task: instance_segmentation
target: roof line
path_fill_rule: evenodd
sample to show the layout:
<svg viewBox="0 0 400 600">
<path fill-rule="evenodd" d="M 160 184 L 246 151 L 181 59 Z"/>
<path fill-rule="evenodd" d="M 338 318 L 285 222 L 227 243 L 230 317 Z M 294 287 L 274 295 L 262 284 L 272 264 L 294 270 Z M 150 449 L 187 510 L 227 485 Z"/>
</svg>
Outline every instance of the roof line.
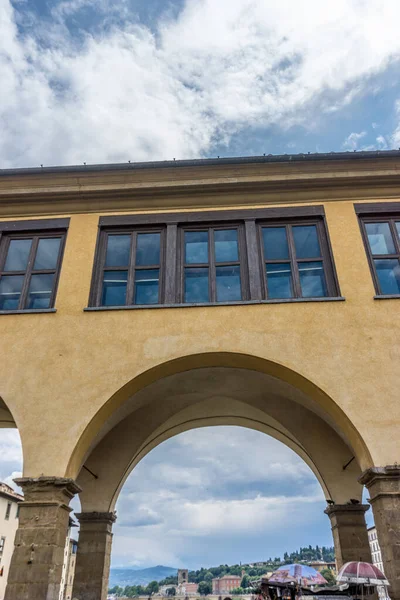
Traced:
<svg viewBox="0 0 400 600">
<path fill-rule="evenodd" d="M 387 158 L 400 158 L 400 148 L 399 150 L 344 152 L 294 154 L 251 156 L 240 157 L 210 158 L 159 161 L 98 164 L 85 164 L 81 165 L 17 168 L 0 169 L 0 176 L 21 175 L 34 175 L 42 173 L 50 174 L 65 173 L 77 173 L 99 171 L 125 171 L 145 169 L 170 168 L 177 167 L 181 168 L 190 167 L 271 163 L 304 162 L 352 160 L 382 159 Z"/>
</svg>

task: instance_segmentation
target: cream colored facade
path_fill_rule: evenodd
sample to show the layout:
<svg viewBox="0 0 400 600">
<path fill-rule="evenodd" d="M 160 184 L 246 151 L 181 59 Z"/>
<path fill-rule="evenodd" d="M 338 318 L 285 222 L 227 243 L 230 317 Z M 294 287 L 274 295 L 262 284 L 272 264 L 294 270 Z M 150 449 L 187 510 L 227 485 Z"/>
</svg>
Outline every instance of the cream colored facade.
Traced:
<svg viewBox="0 0 400 600">
<path fill-rule="evenodd" d="M 0 482 L 0 600 L 3 600 L 7 583 L 9 569 L 14 546 L 14 540 L 18 525 L 18 511 L 20 502 L 24 499 L 6 484 Z"/>
<path fill-rule="evenodd" d="M 400 502 L 398 491 L 400 452 L 399 440 L 399 297 L 377 299 L 355 208 L 373 203 L 395 215 L 400 212 L 400 152 L 374 153 L 203 161 L 13 171 L 0 173 L 0 222 L 61 218 L 70 218 L 54 311 L 31 314 L 0 314 L 0 421 L 3 426 L 18 426 L 24 453 L 24 492 L 36 499 L 53 485 L 59 503 L 79 491 L 87 539 L 77 555 L 77 582 L 84 578 L 86 553 L 94 552 L 90 539 L 104 535 L 104 554 L 110 551 L 114 507 L 120 490 L 132 468 L 154 447 L 177 433 L 196 427 L 225 424 L 240 425 L 268 433 L 294 449 L 314 471 L 327 498 L 336 504 L 329 510 L 336 547 L 345 547 L 342 520 L 359 518 L 357 528 L 366 523 L 359 509 L 346 509 L 350 499 L 362 500 L 360 477 L 377 499 L 373 510 L 383 532 L 390 507 L 381 505 L 381 488 L 389 486 L 393 502 Z M 323 210 L 340 291 L 340 300 L 277 302 L 259 301 L 219 306 L 183 306 L 113 310 L 87 310 L 100 217 L 127 215 L 175 214 L 179 226 L 180 213 L 203 213 L 206 221 L 213 211 L 238 211 L 287 209 L 311 206 Z M 399 559 L 392 560 L 394 538 L 389 531 L 385 551 L 395 571 L 400 568 Z M 91 596 L 79 583 L 73 593 L 81 600 Z M 105 584 L 108 558 L 100 569 L 101 595 Z M 14 591 L 23 584 L 16 567 Z M 369 553 L 366 528 L 362 543 Z M 8 600 L 18 597 L 10 587 Z M 400 598 L 400 589 L 391 596 L 396 600 Z"/>
</svg>

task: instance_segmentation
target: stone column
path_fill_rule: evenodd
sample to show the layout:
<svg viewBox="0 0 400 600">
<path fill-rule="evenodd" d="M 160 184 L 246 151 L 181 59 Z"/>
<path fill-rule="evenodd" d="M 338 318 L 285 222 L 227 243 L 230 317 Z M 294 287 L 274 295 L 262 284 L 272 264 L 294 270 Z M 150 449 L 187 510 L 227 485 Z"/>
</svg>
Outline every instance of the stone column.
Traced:
<svg viewBox="0 0 400 600">
<path fill-rule="evenodd" d="M 339 570 L 345 563 L 353 561 L 359 561 L 372 562 L 372 557 L 368 537 L 365 515 L 366 511 L 369 510 L 369 505 L 357 504 L 338 505 L 334 504 L 328 506 L 324 512 L 328 515 L 331 521 L 331 525 L 334 542 L 337 566 Z"/>
<path fill-rule="evenodd" d="M 112 526 L 116 519 L 116 514 L 112 512 L 85 512 L 76 515 L 80 523 L 80 530 L 72 598 L 78 600 L 105 600 L 107 596 L 112 542 Z"/>
<path fill-rule="evenodd" d="M 366 486 L 370 494 L 370 502 L 372 506 L 379 544 L 382 556 L 385 574 L 391 585 L 389 589 L 389 595 L 392 600 L 400 600 L 400 466 L 374 467 L 364 472 L 359 481 Z"/>
<path fill-rule="evenodd" d="M 15 545 L 9 572 L 8 583 L 5 594 L 5 600 L 59 600 L 64 553 L 70 513 L 69 503 L 72 497 L 81 490 L 72 479 L 53 477 L 40 477 L 38 478 L 22 478 L 14 480 L 24 491 L 24 502 L 20 504 L 19 525 L 15 539 Z"/>
</svg>

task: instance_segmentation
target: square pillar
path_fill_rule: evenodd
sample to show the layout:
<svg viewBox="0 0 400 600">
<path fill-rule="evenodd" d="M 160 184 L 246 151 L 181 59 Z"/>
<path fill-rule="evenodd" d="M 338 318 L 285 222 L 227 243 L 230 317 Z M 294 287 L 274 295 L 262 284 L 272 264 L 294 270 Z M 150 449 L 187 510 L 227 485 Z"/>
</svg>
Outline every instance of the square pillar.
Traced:
<svg viewBox="0 0 400 600">
<path fill-rule="evenodd" d="M 64 553 L 70 513 L 69 503 L 72 497 L 81 490 L 72 479 L 53 477 L 41 477 L 37 478 L 22 478 L 14 480 L 24 491 L 24 502 L 20 504 L 19 525 L 15 538 L 15 545 L 10 567 L 8 582 L 5 594 L 5 600 L 59 600 Z"/>
<path fill-rule="evenodd" d="M 370 502 L 372 506 L 374 518 L 385 574 L 391 585 L 388 590 L 390 598 L 394 600 L 400 600 L 400 466 L 395 465 L 383 467 L 373 467 L 364 472 L 359 481 L 366 486 L 370 494 Z"/>
<path fill-rule="evenodd" d="M 324 512 L 330 517 L 337 565 L 339 570 L 346 562 L 357 561 L 372 562 L 372 557 L 368 537 L 365 515 L 366 511 L 369 510 L 369 505 L 355 504 L 349 504 L 341 505 L 329 505 Z"/>
<path fill-rule="evenodd" d="M 80 523 L 80 530 L 72 598 L 79 600 L 105 600 L 107 596 L 112 542 L 112 527 L 117 515 L 113 512 L 85 512 L 76 515 Z"/>
</svg>

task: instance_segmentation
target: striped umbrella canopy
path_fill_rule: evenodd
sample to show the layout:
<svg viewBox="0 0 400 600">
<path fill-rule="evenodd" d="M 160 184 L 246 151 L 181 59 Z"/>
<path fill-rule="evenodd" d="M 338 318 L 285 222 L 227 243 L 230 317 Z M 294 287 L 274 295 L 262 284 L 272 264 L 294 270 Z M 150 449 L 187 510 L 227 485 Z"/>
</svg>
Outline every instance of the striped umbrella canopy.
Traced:
<svg viewBox="0 0 400 600">
<path fill-rule="evenodd" d="M 337 577 L 337 583 L 351 583 L 360 584 L 379 585 L 388 586 L 390 585 L 384 574 L 374 565 L 366 562 L 357 562 L 355 561 L 346 563 L 340 570 Z"/>
</svg>

